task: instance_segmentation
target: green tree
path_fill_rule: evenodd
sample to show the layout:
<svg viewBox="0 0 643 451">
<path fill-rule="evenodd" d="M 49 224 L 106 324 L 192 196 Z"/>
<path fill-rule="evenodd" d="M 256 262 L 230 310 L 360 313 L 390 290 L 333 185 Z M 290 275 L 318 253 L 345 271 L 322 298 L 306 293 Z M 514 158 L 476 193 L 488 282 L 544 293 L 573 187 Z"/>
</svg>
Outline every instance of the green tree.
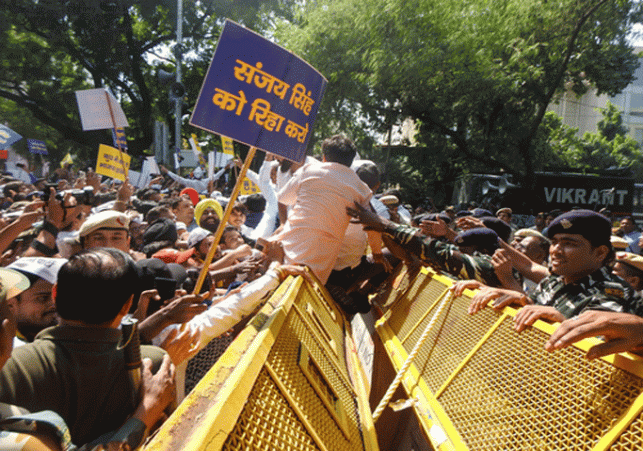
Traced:
<svg viewBox="0 0 643 451">
<path fill-rule="evenodd" d="M 11 128 L 21 127 L 17 118 L 30 118 L 30 124 L 43 124 L 57 132 L 42 136 L 28 136 L 48 140 L 53 158 L 59 160 L 69 149 L 82 150 L 86 156 L 95 155 L 99 143 L 110 143 L 111 139 L 108 131 L 82 132 L 73 91 L 105 86 L 109 87 L 119 99 L 131 126 L 127 130 L 130 153 L 137 155 L 149 148 L 152 141 L 153 120 L 170 119 L 171 112 L 167 90 L 159 85 L 156 75 L 160 68 L 173 72 L 175 68 L 176 16 L 177 0 L 40 0 L 3 0 L 0 9 L 0 97 L 2 101 L 3 121 Z M 261 30 L 271 26 L 276 17 L 289 18 L 291 6 L 287 0 L 249 0 L 225 1 L 208 0 L 196 2 L 183 1 L 183 62 L 182 69 L 188 107 L 195 102 L 223 23 L 223 18 L 229 17 L 254 29 Z"/>
<path fill-rule="evenodd" d="M 435 158 L 445 159 L 465 171 L 503 171 L 516 174 L 529 184 L 531 175 L 548 156 L 536 153 L 546 149 L 538 145 L 539 132 L 547 107 L 555 96 L 568 88 L 581 95 L 592 85 L 599 93 L 616 94 L 631 82 L 638 60 L 626 38 L 631 26 L 641 18 L 641 7 L 638 2 L 626 0 L 563 0 L 556 2 L 544 0 L 421 0 L 414 2 L 399 0 L 322 0 L 310 3 L 298 25 L 282 24 L 277 35 L 290 48 L 304 57 L 328 78 L 329 84 L 322 108 L 322 120 L 331 127 L 351 129 L 361 118 L 368 120 L 368 131 L 384 132 L 407 116 L 415 119 L 419 125 L 418 138 L 421 146 L 428 148 L 421 171 L 426 177 L 449 183 L 454 173 L 431 175 Z"/>
<path fill-rule="evenodd" d="M 598 125 L 598 131 L 594 133 L 586 132 L 582 138 L 568 137 L 562 142 L 563 146 L 557 153 L 561 159 L 564 166 L 589 172 L 593 172 L 611 168 L 629 168 L 637 180 L 643 179 L 643 155 L 640 144 L 635 140 L 627 135 L 627 130 L 622 124 L 621 113 L 616 106 L 608 102 L 607 108 L 601 110 L 602 118 Z M 563 134 L 576 133 L 575 129 L 560 125 L 556 129 L 552 129 L 551 137 L 562 132 Z"/>
</svg>

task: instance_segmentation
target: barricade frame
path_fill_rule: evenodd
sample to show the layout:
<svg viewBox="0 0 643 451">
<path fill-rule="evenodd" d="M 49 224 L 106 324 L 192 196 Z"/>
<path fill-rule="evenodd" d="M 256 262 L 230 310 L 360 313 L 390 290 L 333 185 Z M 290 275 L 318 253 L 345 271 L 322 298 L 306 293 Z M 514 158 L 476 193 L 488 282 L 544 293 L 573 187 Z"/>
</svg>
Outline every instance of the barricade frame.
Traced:
<svg viewBox="0 0 643 451">
<path fill-rule="evenodd" d="M 518 310 L 507 306 L 484 334 L 437 389 L 430 389 L 423 377 L 422 372 L 414 362 L 403 377 L 402 382 L 426 438 L 436 450 L 457 449 L 473 449 L 467 443 L 467 435 L 462 435 L 443 406 L 440 398 L 467 365 L 500 327 L 506 328 Z M 381 317 L 376 324 L 376 330 L 396 371 L 398 371 L 408 356 L 410 344 L 406 346 L 402 343 L 410 338 L 419 329 L 424 329 L 419 325 L 431 314 L 438 300 L 428 302 L 429 306 L 416 324 L 399 326 L 410 314 L 410 307 L 415 300 L 408 297 L 409 292 L 414 297 L 413 288 L 421 284 L 425 287 L 434 280 L 446 288 L 455 281 L 449 276 L 438 274 L 428 268 L 422 268 L 413 280 L 403 283 L 406 276 L 404 269 L 394 275 L 393 284 L 400 281 L 397 288 L 389 289 L 385 299 L 380 299 Z M 613 422 L 605 433 L 588 449 L 597 450 L 607 450 L 637 418 L 643 417 L 643 388 L 638 394 Z M 639 379 L 643 379 L 643 359 L 630 353 L 622 353 L 604 357 L 600 360 Z M 588 338 L 571 346 L 583 355 L 589 348 L 602 341 L 596 338 Z M 551 336 L 558 325 L 538 320 L 532 327 L 537 330 Z M 476 292 L 465 289 L 464 297 L 470 299 Z M 430 282 L 417 281 L 418 277 L 432 278 Z M 415 294 L 420 295 L 422 291 L 416 290 Z"/>
</svg>

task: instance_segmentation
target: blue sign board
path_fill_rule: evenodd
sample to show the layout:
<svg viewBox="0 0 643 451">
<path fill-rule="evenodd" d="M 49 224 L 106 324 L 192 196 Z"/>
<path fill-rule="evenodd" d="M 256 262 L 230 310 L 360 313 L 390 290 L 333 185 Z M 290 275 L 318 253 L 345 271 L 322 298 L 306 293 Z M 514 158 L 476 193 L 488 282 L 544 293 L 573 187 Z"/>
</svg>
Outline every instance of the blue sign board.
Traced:
<svg viewBox="0 0 643 451">
<path fill-rule="evenodd" d="M 273 43 L 250 30 L 228 20 L 225 24 L 189 124 L 208 131 L 229 137 L 235 140 L 281 156 L 296 162 L 304 162 L 308 143 L 327 81 L 317 70 L 291 52 Z"/>
<path fill-rule="evenodd" d="M 23 138 L 22 136 L 12 130 L 4 125 L 0 124 L 0 149 L 7 149 L 13 144 Z"/>
<path fill-rule="evenodd" d="M 47 150 L 46 145 L 43 141 L 34 139 L 27 139 L 28 148 L 30 153 L 35 154 L 48 155 L 48 151 Z"/>
<path fill-rule="evenodd" d="M 122 127 L 119 127 L 112 129 L 113 147 L 120 149 L 122 151 L 127 151 L 128 149 L 127 141 L 124 128 Z"/>
</svg>

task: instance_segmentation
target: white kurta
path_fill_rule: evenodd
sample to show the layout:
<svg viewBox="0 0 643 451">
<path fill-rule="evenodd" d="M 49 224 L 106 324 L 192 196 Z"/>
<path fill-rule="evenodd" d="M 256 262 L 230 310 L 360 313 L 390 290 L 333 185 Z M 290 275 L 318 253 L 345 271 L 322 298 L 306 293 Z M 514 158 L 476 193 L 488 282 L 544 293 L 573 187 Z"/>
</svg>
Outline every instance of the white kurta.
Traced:
<svg viewBox="0 0 643 451">
<path fill-rule="evenodd" d="M 279 203 L 291 206 L 288 215 L 288 219 L 281 234 L 273 238 L 282 241 L 285 257 L 285 263 L 307 265 L 325 285 L 337 258 L 350 218 L 346 211 L 346 207 L 354 207 L 355 201 L 366 208 L 372 193 L 368 186 L 360 180 L 353 170 L 346 166 L 336 163 L 311 163 L 300 168 L 278 194 Z"/>
</svg>

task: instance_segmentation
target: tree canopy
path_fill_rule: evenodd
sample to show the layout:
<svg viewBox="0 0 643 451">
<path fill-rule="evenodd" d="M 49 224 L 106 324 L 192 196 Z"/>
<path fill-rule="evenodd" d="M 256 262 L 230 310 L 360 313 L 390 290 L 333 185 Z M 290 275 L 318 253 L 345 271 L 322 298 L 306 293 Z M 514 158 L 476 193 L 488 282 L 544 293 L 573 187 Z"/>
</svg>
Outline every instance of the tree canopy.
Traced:
<svg viewBox="0 0 643 451">
<path fill-rule="evenodd" d="M 617 94 L 632 81 L 639 59 L 626 39 L 633 23 L 640 21 L 641 7 L 638 2 L 625 0 L 564 0 L 553 2 L 546 0 L 421 0 L 414 2 L 399 0 L 321 0 L 309 4 L 298 25 L 282 23 L 277 36 L 321 71 L 330 80 L 322 109 L 327 127 L 348 130 L 363 127 L 364 120 L 374 130 L 383 132 L 406 117 L 414 118 L 419 126 L 417 140 L 426 151 L 421 172 L 438 184 L 451 181 L 456 174 L 465 171 L 503 171 L 516 174 L 526 179 L 552 156 L 540 154 L 546 147 L 535 145 L 547 107 L 565 89 L 581 94 L 593 86 L 598 93 Z M 444 162 L 445 172 L 435 175 L 434 162 Z"/>
<path fill-rule="evenodd" d="M 634 0 L 415 0 L 320 0 L 314 1 L 204 0 L 183 3 L 183 80 L 187 90 L 188 105 L 194 104 L 212 55 L 224 18 L 231 18 L 267 36 L 303 57 L 323 73 L 329 81 L 312 142 L 339 131 L 349 133 L 360 145 L 362 155 L 388 162 L 388 177 L 407 183 L 409 190 L 420 194 L 424 186 L 438 194 L 438 203 L 448 197 L 445 187 L 464 171 L 512 172 L 528 182 L 532 173 L 552 163 L 571 164 L 570 153 L 555 143 L 572 132 L 555 126 L 545 109 L 564 90 L 582 94 L 592 87 L 599 93 L 616 94 L 631 82 L 639 60 L 626 38 L 634 23 L 641 21 L 642 5 Z M 131 154 L 139 154 L 150 147 L 154 120 L 169 120 L 172 114 L 167 92 L 157 81 L 158 70 L 175 71 L 176 0 L 11 0 L 0 6 L 0 65 L 0 110 L 6 123 L 21 134 L 50 142 L 54 159 L 60 159 L 68 150 L 93 155 L 99 142 L 110 142 L 107 132 L 81 132 L 74 94 L 76 90 L 108 85 L 117 96 L 131 124 L 127 132 Z M 374 134 L 386 132 L 409 117 L 417 125 L 416 149 L 397 150 L 388 159 L 386 149 L 375 147 Z"/>
<path fill-rule="evenodd" d="M 156 74 L 162 68 L 170 72 L 175 71 L 176 14 L 177 0 L 40 0 L 13 0 L 2 2 L 0 9 L 0 65 L 0 110 L 7 125 L 19 132 L 24 128 L 29 133 L 25 136 L 47 140 L 54 159 L 60 159 L 70 149 L 86 154 L 95 154 L 99 143 L 110 142 L 107 131 L 82 132 L 74 94 L 76 90 L 107 86 L 116 94 L 130 122 L 127 132 L 130 153 L 136 155 L 149 148 L 152 141 L 154 120 L 169 120 L 170 107 L 167 90 L 159 85 Z M 267 29 L 276 16 L 288 18 L 291 6 L 287 0 L 239 0 L 232 2 L 203 0 L 197 2 L 183 1 L 183 79 L 187 92 L 188 104 L 194 104 L 214 50 L 223 20 L 228 17 L 257 30 Z M 42 136 L 34 136 L 34 124 L 44 124 L 49 130 Z"/>
<path fill-rule="evenodd" d="M 623 169 L 628 168 L 637 180 L 643 179 L 643 153 L 638 142 L 627 135 L 627 128 L 623 126 L 621 114 L 617 107 L 608 102 L 607 107 L 601 111 L 602 117 L 598 124 L 598 130 L 594 133 L 587 132 L 581 137 L 576 136 L 577 130 L 563 125 L 559 117 L 552 112 L 547 113 L 543 126 L 549 137 L 549 143 L 557 149 L 552 153 L 559 158 L 548 163 L 548 169 L 570 168 L 590 173 L 598 169 Z"/>
</svg>

